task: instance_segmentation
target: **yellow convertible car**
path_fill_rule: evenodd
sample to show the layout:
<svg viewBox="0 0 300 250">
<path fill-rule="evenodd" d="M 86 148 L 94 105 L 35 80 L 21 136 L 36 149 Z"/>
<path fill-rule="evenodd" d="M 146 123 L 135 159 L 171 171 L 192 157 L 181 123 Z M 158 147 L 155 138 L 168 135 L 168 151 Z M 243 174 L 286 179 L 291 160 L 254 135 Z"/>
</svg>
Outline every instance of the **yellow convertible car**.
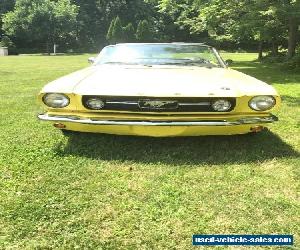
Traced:
<svg viewBox="0 0 300 250">
<path fill-rule="evenodd" d="M 214 48 L 203 44 L 195 43 L 125 43 L 105 47 L 97 58 L 89 58 L 92 66 L 66 76 L 52 82 L 45 86 L 39 94 L 39 99 L 45 109 L 45 113 L 38 116 L 40 120 L 51 122 L 54 126 L 64 132 L 73 131 L 128 135 L 151 136 L 159 137 L 170 136 L 230 135 L 262 131 L 265 125 L 279 120 L 270 112 L 280 104 L 280 97 L 273 87 L 259 80 L 229 68 Z"/>
</svg>

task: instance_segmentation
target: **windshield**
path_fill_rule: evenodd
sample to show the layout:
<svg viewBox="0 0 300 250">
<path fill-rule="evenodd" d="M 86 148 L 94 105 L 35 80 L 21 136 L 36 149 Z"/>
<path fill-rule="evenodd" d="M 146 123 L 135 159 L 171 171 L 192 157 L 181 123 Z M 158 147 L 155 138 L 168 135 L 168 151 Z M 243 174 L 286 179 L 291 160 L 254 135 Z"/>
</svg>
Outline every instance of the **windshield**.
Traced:
<svg viewBox="0 0 300 250">
<path fill-rule="evenodd" d="M 156 65 L 172 65 L 189 66 L 212 67 L 224 67 L 222 60 L 214 49 L 207 46 L 195 44 L 117 44 L 119 45 L 107 46 L 102 50 L 96 61 L 96 65 L 103 64 L 115 64 L 138 65 L 147 65 L 151 66 Z"/>
</svg>

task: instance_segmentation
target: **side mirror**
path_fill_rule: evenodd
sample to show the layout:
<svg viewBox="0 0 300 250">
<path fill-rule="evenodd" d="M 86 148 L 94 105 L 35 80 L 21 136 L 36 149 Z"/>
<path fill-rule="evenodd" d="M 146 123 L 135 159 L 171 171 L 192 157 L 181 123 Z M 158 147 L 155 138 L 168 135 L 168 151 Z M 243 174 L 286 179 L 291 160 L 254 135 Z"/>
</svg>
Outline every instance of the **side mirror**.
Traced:
<svg viewBox="0 0 300 250">
<path fill-rule="evenodd" d="M 233 64 L 233 60 L 229 59 L 228 58 L 225 62 L 227 66 L 229 66 Z"/>
<path fill-rule="evenodd" d="M 95 57 L 92 57 L 88 58 L 88 63 L 93 64 L 95 61 Z"/>
</svg>

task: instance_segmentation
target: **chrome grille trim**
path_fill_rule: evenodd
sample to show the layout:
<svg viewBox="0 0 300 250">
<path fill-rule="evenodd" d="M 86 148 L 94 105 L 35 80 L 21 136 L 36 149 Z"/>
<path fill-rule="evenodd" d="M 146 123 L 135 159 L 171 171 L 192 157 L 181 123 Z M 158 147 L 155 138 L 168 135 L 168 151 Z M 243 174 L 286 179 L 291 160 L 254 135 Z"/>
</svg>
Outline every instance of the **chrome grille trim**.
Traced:
<svg viewBox="0 0 300 250">
<path fill-rule="evenodd" d="M 118 101 L 107 101 L 104 103 L 109 104 L 118 104 L 122 105 L 120 104 L 134 105 L 138 105 L 138 102 L 132 102 L 122 101 L 124 102 Z"/>
<path fill-rule="evenodd" d="M 194 105 L 199 106 L 208 106 L 212 104 L 210 102 L 206 102 L 192 103 L 180 103 L 179 101 L 178 105 L 183 106 L 190 106 Z M 110 104 L 123 104 L 134 105 L 138 105 L 138 102 L 134 102 L 120 101 L 108 101 L 105 103 Z"/>
<path fill-rule="evenodd" d="M 209 106 L 212 104 L 209 102 L 201 102 L 197 103 L 178 103 L 178 105 L 183 106 L 194 106 L 192 105 L 199 106 Z"/>
<path fill-rule="evenodd" d="M 158 97 L 136 96 L 106 96 L 90 95 L 82 96 L 82 104 L 86 109 L 91 110 L 86 104 L 87 100 L 90 98 L 98 98 L 102 99 L 106 103 L 103 109 L 97 111 L 97 112 L 106 111 L 122 111 L 135 112 L 146 113 L 153 112 L 157 113 L 170 112 L 180 113 L 185 112 L 207 112 L 218 113 L 212 107 L 212 103 L 216 100 L 221 99 L 225 99 L 231 102 L 232 108 L 225 112 L 230 112 L 235 109 L 236 103 L 236 98 L 230 97 Z M 140 104 L 146 102 L 149 102 L 146 106 Z M 166 103 L 160 107 L 159 103 Z M 153 106 L 149 105 L 152 101 Z"/>
</svg>

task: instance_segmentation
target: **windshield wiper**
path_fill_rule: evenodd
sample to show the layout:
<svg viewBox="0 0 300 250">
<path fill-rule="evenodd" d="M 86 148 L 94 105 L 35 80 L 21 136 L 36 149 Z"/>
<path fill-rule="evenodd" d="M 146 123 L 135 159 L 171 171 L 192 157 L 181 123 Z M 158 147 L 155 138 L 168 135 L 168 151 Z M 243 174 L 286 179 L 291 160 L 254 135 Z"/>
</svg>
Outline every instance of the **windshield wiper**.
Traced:
<svg viewBox="0 0 300 250">
<path fill-rule="evenodd" d="M 177 65 L 188 66 L 192 66 L 207 67 L 207 68 L 220 67 L 220 66 L 209 63 L 192 62 L 191 62 L 173 62 L 168 63 L 161 63 L 157 65 Z"/>
<path fill-rule="evenodd" d="M 150 64 L 145 64 L 133 62 L 108 62 L 104 63 L 101 64 L 112 64 L 116 65 L 114 64 L 119 65 L 137 65 L 146 67 L 150 67 L 154 66 Z"/>
<path fill-rule="evenodd" d="M 117 62 L 106 62 L 102 64 L 112 64 L 127 65 L 139 65 L 139 63 L 129 62 L 119 62 L 115 61 Z"/>
</svg>

